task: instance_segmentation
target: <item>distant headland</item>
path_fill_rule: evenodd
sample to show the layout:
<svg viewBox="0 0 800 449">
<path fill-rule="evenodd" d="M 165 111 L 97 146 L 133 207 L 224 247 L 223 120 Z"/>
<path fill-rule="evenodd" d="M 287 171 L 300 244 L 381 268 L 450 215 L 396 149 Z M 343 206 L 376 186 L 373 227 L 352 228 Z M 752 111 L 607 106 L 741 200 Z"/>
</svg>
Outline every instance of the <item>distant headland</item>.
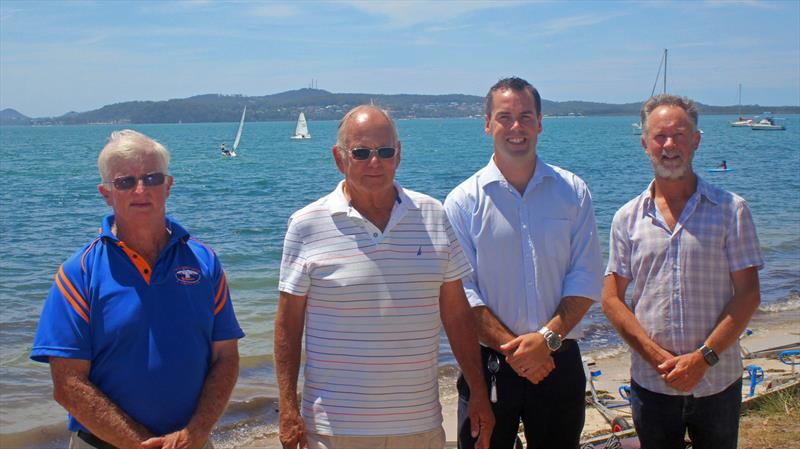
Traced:
<svg viewBox="0 0 800 449">
<path fill-rule="evenodd" d="M 0 125 L 19 125 L 28 126 L 43 125 L 181 123 L 229 122 L 238 121 L 242 110 L 247 105 L 247 121 L 278 121 L 295 120 L 301 110 L 311 120 L 335 120 L 340 118 L 352 107 L 370 102 L 390 110 L 395 118 L 437 118 L 482 117 L 484 98 L 479 96 L 456 94 L 439 95 L 334 93 L 322 89 L 304 88 L 265 96 L 252 96 L 208 94 L 179 99 L 160 101 L 131 101 L 104 106 L 95 110 L 83 112 L 70 112 L 57 117 L 30 118 L 10 108 L 0 111 Z M 542 109 L 545 115 L 560 116 L 637 115 L 642 103 L 613 104 L 579 101 L 556 102 L 542 99 Z M 754 105 L 714 106 L 697 103 L 702 114 L 741 114 L 753 115 L 768 111 L 777 114 L 800 114 L 800 106 L 768 106 Z"/>
</svg>

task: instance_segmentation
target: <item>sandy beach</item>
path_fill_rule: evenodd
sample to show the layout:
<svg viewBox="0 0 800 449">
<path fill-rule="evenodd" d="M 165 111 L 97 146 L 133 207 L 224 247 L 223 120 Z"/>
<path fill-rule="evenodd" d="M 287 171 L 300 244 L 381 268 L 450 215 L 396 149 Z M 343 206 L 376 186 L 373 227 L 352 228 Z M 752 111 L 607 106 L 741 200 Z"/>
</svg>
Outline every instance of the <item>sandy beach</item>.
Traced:
<svg viewBox="0 0 800 449">
<path fill-rule="evenodd" d="M 756 318 L 751 324 L 754 333 L 742 341 L 742 345 L 752 352 L 793 343 L 800 343 L 800 321 L 797 311 L 793 311 L 788 319 L 760 327 L 752 326 L 759 324 Z M 599 394 L 607 393 L 619 399 L 617 391 L 620 385 L 629 384 L 630 354 L 626 351 L 621 351 L 611 356 L 589 353 L 583 356 L 593 361 L 592 371 L 601 371 L 602 375 L 595 377 L 595 387 Z M 448 447 L 455 447 L 457 423 L 457 394 L 454 387 L 455 380 L 449 381 L 447 377 L 440 384 L 440 398 L 442 405 L 445 431 L 447 435 Z M 755 358 L 744 360 L 744 365 L 757 365 L 763 368 L 767 379 L 757 387 L 757 392 L 762 391 L 769 382 L 791 372 L 789 367 L 780 363 L 776 358 Z M 587 407 L 585 424 L 582 435 L 582 440 L 609 432 L 610 426 L 602 414 L 592 407 Z M 241 449 L 251 448 L 268 449 L 281 449 L 277 434 L 268 434 L 237 447 Z M 744 378 L 743 396 L 749 392 L 749 380 Z M 619 413 L 630 418 L 626 413 L 627 408 L 619 409 Z"/>
</svg>

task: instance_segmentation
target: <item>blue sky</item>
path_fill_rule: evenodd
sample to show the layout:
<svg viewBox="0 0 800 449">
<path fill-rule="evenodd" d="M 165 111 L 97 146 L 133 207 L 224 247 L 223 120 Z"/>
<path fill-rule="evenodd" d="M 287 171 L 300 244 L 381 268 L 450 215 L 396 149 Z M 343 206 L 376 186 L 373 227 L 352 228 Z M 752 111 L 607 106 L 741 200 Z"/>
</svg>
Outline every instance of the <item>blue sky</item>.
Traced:
<svg viewBox="0 0 800 449">
<path fill-rule="evenodd" d="M 60 115 L 69 111 L 86 111 L 117 102 L 136 100 L 163 100 L 207 93 L 265 95 L 308 86 L 314 78 L 319 88 L 335 92 L 444 94 L 455 93 L 482 95 L 498 78 L 518 74 L 532 82 L 547 100 L 581 100 L 618 103 L 643 101 L 650 93 L 664 47 L 669 49 L 668 90 L 712 105 L 736 105 L 739 82 L 743 85 L 742 101 L 746 104 L 800 105 L 800 1 L 570 1 L 306 1 L 284 2 L 228 1 L 24 1 L 2 0 L 0 7 L 0 109 L 10 107 L 33 117 Z"/>
</svg>

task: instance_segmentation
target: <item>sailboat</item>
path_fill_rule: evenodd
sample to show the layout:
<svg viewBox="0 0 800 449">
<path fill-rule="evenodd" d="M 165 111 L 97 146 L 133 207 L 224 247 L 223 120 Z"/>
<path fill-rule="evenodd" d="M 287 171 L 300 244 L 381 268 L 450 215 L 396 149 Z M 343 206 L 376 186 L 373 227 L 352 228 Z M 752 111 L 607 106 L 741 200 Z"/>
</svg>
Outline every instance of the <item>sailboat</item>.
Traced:
<svg viewBox="0 0 800 449">
<path fill-rule="evenodd" d="M 654 94 L 660 77 L 662 72 L 662 65 L 663 67 L 663 85 L 662 94 L 666 94 L 667 78 L 667 64 L 668 50 L 664 48 L 664 52 L 659 66 L 658 72 L 650 95 L 651 98 Z M 643 123 L 642 125 L 641 121 L 632 124 L 634 134 L 641 134 Z M 697 131 L 701 134 L 705 134 L 703 130 L 697 127 Z"/>
<path fill-rule="evenodd" d="M 750 127 L 753 123 L 754 120 L 742 117 L 741 110 L 741 84 L 739 84 L 739 116 L 738 120 L 729 123 L 733 127 Z"/>
<path fill-rule="evenodd" d="M 662 65 L 664 74 L 663 79 L 663 88 L 662 93 L 666 93 L 666 84 L 667 62 L 667 58 L 668 50 L 664 48 L 664 52 L 660 62 L 657 74 L 650 96 L 651 97 L 654 95 L 658 82 L 662 72 Z M 635 134 L 639 134 L 642 129 L 642 125 L 641 121 L 632 124 L 633 130 Z"/>
<path fill-rule="evenodd" d="M 239 145 L 243 129 L 244 122 L 246 113 L 246 106 L 245 106 L 242 114 L 237 132 L 231 150 L 229 151 L 224 150 L 224 145 L 222 151 L 224 156 L 231 157 L 236 157 L 237 155 L 236 151 Z"/>
<path fill-rule="evenodd" d="M 290 139 L 310 139 L 311 137 L 309 132 L 307 122 L 304 113 L 300 112 L 297 122 L 296 127 L 295 134 Z"/>
</svg>

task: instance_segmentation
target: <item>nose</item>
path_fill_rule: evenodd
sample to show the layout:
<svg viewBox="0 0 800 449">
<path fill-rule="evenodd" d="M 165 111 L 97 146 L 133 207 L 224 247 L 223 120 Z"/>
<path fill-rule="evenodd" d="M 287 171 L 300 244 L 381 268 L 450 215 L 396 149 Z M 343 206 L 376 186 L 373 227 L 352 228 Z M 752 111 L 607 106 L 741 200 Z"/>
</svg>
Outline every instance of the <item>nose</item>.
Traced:
<svg viewBox="0 0 800 449">
<path fill-rule="evenodd" d="M 136 179 L 136 184 L 133 189 L 134 193 L 143 193 L 145 190 L 144 180 L 142 179 Z"/>
</svg>

